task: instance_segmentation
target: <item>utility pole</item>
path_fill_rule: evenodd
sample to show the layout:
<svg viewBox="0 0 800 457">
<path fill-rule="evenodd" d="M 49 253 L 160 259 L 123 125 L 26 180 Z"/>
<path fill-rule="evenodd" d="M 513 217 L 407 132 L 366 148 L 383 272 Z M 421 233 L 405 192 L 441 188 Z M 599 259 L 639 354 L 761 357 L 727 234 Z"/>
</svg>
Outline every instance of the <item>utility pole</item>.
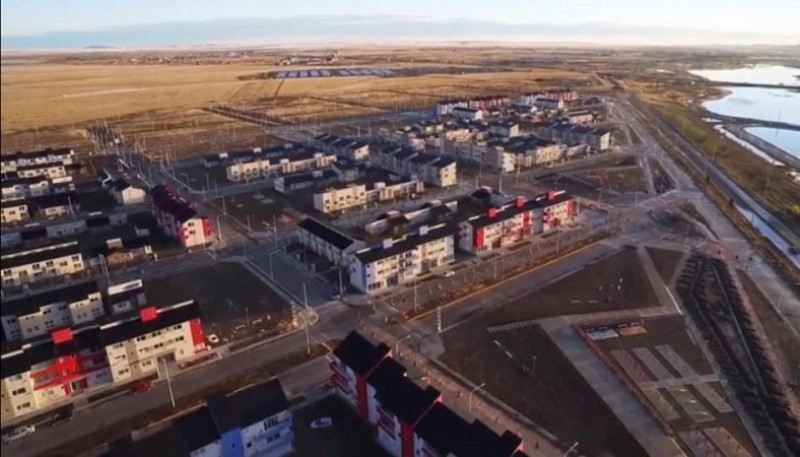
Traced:
<svg viewBox="0 0 800 457">
<path fill-rule="evenodd" d="M 468 398 L 468 412 L 471 413 L 473 395 L 479 390 L 483 388 L 486 384 L 485 382 L 472 389 L 471 391 Z"/>
<path fill-rule="evenodd" d="M 176 406 L 173 389 L 172 388 L 171 380 L 167 363 L 167 359 L 162 359 L 164 363 L 165 372 L 167 383 L 170 399 L 173 410 Z"/>
</svg>

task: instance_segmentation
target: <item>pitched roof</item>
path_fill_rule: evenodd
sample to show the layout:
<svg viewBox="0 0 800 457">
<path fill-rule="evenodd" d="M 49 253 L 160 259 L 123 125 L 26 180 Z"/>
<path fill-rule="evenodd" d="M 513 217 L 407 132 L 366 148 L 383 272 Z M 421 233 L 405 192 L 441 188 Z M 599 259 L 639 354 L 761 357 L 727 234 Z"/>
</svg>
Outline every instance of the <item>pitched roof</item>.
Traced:
<svg viewBox="0 0 800 457">
<path fill-rule="evenodd" d="M 139 318 L 131 319 L 117 323 L 107 324 L 100 327 L 101 333 L 100 337 L 103 345 L 109 345 L 128 340 L 132 338 L 201 317 L 201 310 L 197 302 L 193 300 L 175 307 L 159 309 L 156 319 L 147 321 L 143 321 Z"/>
<path fill-rule="evenodd" d="M 91 327 L 82 331 L 74 332 L 72 340 L 56 345 L 51 338 L 40 340 L 35 343 L 22 345 L 20 350 L 4 353 L 0 362 L 0 379 L 2 379 L 29 371 L 31 367 L 52 360 L 57 357 L 73 354 L 83 349 L 102 348 L 99 338 L 99 327 Z"/>
<path fill-rule="evenodd" d="M 12 268 L 62 257 L 80 254 L 81 250 L 77 242 L 70 242 L 68 243 L 62 243 L 32 250 L 21 252 L 12 256 L 7 255 L 2 257 L 2 268 Z"/>
<path fill-rule="evenodd" d="M 385 379 L 386 383 L 383 389 L 377 389 L 375 397 L 380 403 L 382 408 L 392 413 L 405 424 L 412 425 L 416 424 L 419 420 L 438 400 L 442 393 L 430 386 L 423 389 L 404 376 Z"/>
<path fill-rule="evenodd" d="M 355 372 L 364 375 L 369 373 L 390 353 L 390 348 L 382 343 L 374 345 L 360 334 L 352 330 L 345 339 L 334 349 L 333 354 L 343 363 Z"/>
<path fill-rule="evenodd" d="M 317 237 L 341 250 L 346 249 L 354 243 L 354 240 L 311 218 L 306 218 L 298 224 L 299 227 L 307 231 Z"/>
<path fill-rule="evenodd" d="M 430 230 L 424 234 L 415 233 L 397 241 L 392 241 L 392 245 L 388 247 L 378 246 L 356 252 L 355 255 L 362 263 L 371 263 L 379 260 L 397 255 L 401 253 L 409 251 L 423 244 L 454 235 L 456 230 L 454 225 L 448 224 L 444 224 L 441 226 Z"/>
<path fill-rule="evenodd" d="M 36 312 L 43 306 L 63 302 L 69 303 L 82 300 L 91 294 L 99 292 L 99 288 L 96 282 L 93 280 L 47 291 L 39 294 L 27 296 L 15 299 L 3 300 L 1 311 L 3 316 L 11 315 L 20 316 Z"/>
<path fill-rule="evenodd" d="M 369 384 L 378 391 L 391 390 L 399 379 L 405 378 L 407 370 L 404 366 L 394 359 L 389 356 L 381 361 L 377 368 L 371 373 L 367 379 L 367 383 Z"/>
<path fill-rule="evenodd" d="M 438 403 L 419 421 L 415 428 L 415 433 L 423 439 L 427 445 L 441 455 L 453 455 L 459 457 L 512 457 L 522 443 L 521 439 L 510 432 L 506 432 L 501 436 L 495 433 L 478 420 L 471 424 L 443 404 Z"/>
</svg>

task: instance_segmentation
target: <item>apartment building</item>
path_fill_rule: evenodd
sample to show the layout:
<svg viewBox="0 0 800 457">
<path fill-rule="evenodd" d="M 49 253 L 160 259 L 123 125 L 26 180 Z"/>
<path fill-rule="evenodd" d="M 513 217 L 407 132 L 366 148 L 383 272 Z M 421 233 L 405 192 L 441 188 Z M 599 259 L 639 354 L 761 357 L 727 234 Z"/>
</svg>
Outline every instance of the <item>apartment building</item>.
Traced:
<svg viewBox="0 0 800 457">
<path fill-rule="evenodd" d="M 76 235 L 96 229 L 105 229 L 120 226 L 127 223 L 127 213 L 120 211 L 111 213 L 104 213 L 98 212 L 80 215 L 75 219 L 66 219 L 36 222 L 26 224 L 17 230 L 12 231 L 8 230 L 0 235 L 0 246 L 4 248 L 16 247 L 26 243 L 32 243 L 52 239 L 62 238 Z"/>
<path fill-rule="evenodd" d="M 453 110 L 457 107 L 469 107 L 469 100 L 442 100 L 437 103 L 435 110 L 438 117 L 452 114 Z"/>
<path fill-rule="evenodd" d="M 419 386 L 408 375 L 405 367 L 392 358 L 390 348 L 381 343 L 374 344 L 356 332 L 352 332 L 333 350 L 334 360 L 331 364 L 331 378 L 338 394 L 354 407 L 362 419 L 375 429 L 377 440 L 389 454 L 398 457 L 524 457 L 522 439 L 507 431 L 500 436 L 478 420 L 469 423 L 445 405 L 441 393 L 429 386 Z"/>
<path fill-rule="evenodd" d="M 0 314 L 5 341 L 27 340 L 48 334 L 57 328 L 78 325 L 95 320 L 105 314 L 101 293 L 95 281 L 87 281 L 80 283 L 14 299 L 4 300 Z"/>
<path fill-rule="evenodd" d="M 163 185 L 157 185 L 150 190 L 150 194 L 153 215 L 158 225 L 164 233 L 180 242 L 184 247 L 189 248 L 205 245 L 213 241 L 213 232 L 208 218 L 197 214 L 193 206 L 184 199 L 174 194 L 169 186 Z"/>
<path fill-rule="evenodd" d="M 25 198 L 21 198 L 13 200 L 4 200 L 0 202 L 1 217 L 0 222 L 3 224 L 19 224 L 28 220 L 31 218 L 28 208 L 27 202 Z"/>
<path fill-rule="evenodd" d="M 470 423 L 439 401 L 417 422 L 413 430 L 413 457 L 470 457 L 478 455 L 489 457 L 525 457 L 522 439 L 507 430 L 500 436 L 479 420 Z"/>
<path fill-rule="evenodd" d="M 290 194 L 304 189 L 308 189 L 320 186 L 325 186 L 338 181 L 339 175 L 337 172 L 331 169 L 325 170 L 315 170 L 311 172 L 294 174 L 285 176 L 281 176 L 275 179 L 273 184 L 276 191 L 285 194 Z"/>
<path fill-rule="evenodd" d="M 421 226 L 416 233 L 396 239 L 385 239 L 380 246 L 363 249 L 347 256 L 351 285 L 366 293 L 375 293 L 386 288 L 406 283 L 434 268 L 451 263 L 454 259 L 454 227 L 446 224 L 441 224 L 433 227 Z"/>
<path fill-rule="evenodd" d="M 575 201 L 570 194 L 563 191 L 554 192 L 541 195 L 529 200 L 522 197 L 515 198 L 513 202 L 500 207 L 491 207 L 484 213 L 459 222 L 458 233 L 458 245 L 462 250 L 478 255 L 488 253 L 494 250 L 509 246 L 530 236 L 548 231 L 572 220 L 577 213 Z"/>
<path fill-rule="evenodd" d="M 518 122 L 511 121 L 505 120 L 501 120 L 488 123 L 488 130 L 490 134 L 507 138 L 516 137 L 520 135 L 520 127 Z"/>
<path fill-rule="evenodd" d="M 560 144 L 531 135 L 488 141 L 486 148 L 486 162 L 493 168 L 505 173 L 538 166 L 544 166 L 557 162 L 565 157 L 565 147 Z"/>
<path fill-rule="evenodd" d="M 611 148 L 611 132 L 609 129 L 576 125 L 565 122 L 548 122 L 537 127 L 537 135 L 554 141 L 558 141 L 568 144 L 585 144 L 595 151 L 603 151 Z"/>
<path fill-rule="evenodd" d="M 53 193 L 75 191 L 75 186 L 71 176 L 66 176 L 52 179 L 42 176 L 36 176 L 28 178 L 8 178 L 2 180 L 2 200 L 9 200 L 32 197 Z"/>
<path fill-rule="evenodd" d="M 456 161 L 452 157 L 439 156 L 422 152 L 406 147 L 389 147 L 381 148 L 376 155 L 377 162 L 383 167 L 394 173 L 420 179 L 426 183 L 439 187 L 448 187 L 454 185 L 458 182 Z"/>
<path fill-rule="evenodd" d="M 52 163 L 67 165 L 73 164 L 74 151 L 68 148 L 64 148 L 54 149 L 48 148 L 46 149 L 37 151 L 21 152 L 5 156 L 0 161 L 0 173 L 5 174 L 17 172 L 18 168 L 22 167 Z"/>
<path fill-rule="evenodd" d="M 345 256 L 364 247 L 364 243 L 347 236 L 334 229 L 311 218 L 305 218 L 298 225 L 299 242 L 317 254 L 324 257 L 336 265 L 343 265 Z"/>
<path fill-rule="evenodd" d="M 331 369 L 331 380 L 338 395 L 355 409 L 363 420 L 369 420 L 369 405 L 367 383 L 367 379 L 383 360 L 391 357 L 391 349 L 383 343 L 374 344 L 355 331 L 351 331 L 333 351 L 333 360 L 330 365 Z"/>
<path fill-rule="evenodd" d="M 124 205 L 140 204 L 146 202 L 146 192 L 142 189 L 132 186 L 126 179 L 115 174 L 104 168 L 100 177 L 100 181 L 104 189 L 106 189 L 119 205 Z"/>
<path fill-rule="evenodd" d="M 133 380 L 156 373 L 156 367 L 161 360 L 187 360 L 206 350 L 200 319 L 200 309 L 196 302 L 189 301 L 158 309 L 154 307 L 140 309 L 140 316 L 123 318 L 100 325 L 86 325 L 75 329 L 67 327 L 56 329 L 46 338 L 23 344 L 4 354 L 0 360 L 2 404 L 3 416 L 16 417 L 42 409 L 102 385 L 123 380 Z"/>
<path fill-rule="evenodd" d="M 0 259 L 2 266 L 2 285 L 18 287 L 48 279 L 65 277 L 82 272 L 86 269 L 80 247 L 76 241 L 66 242 L 33 249 L 5 249 Z"/>
<path fill-rule="evenodd" d="M 325 152 L 335 154 L 341 157 L 356 161 L 362 161 L 369 158 L 369 145 L 360 141 L 352 139 L 344 138 L 328 133 L 324 133 L 314 137 L 313 145 Z"/>
<path fill-rule="evenodd" d="M 596 116 L 590 110 L 582 109 L 577 109 L 573 110 L 570 110 L 565 113 L 565 117 L 567 118 L 570 123 L 579 125 L 588 124 L 595 122 Z"/>
<path fill-rule="evenodd" d="M 328 169 L 337 159 L 336 155 L 323 153 L 311 150 L 303 152 L 293 152 L 289 155 L 271 159 L 260 157 L 248 162 L 236 162 L 226 167 L 226 175 L 228 180 L 235 182 L 247 181 L 264 178 L 271 176 L 295 174 L 310 171 Z"/>
<path fill-rule="evenodd" d="M 424 135 L 432 135 L 444 132 L 445 128 L 445 123 L 440 121 L 432 120 L 421 120 L 413 124 L 412 129 Z"/>
<path fill-rule="evenodd" d="M 462 107 L 458 107 L 454 107 L 451 114 L 458 119 L 463 119 L 475 121 L 484 119 L 484 112 L 481 108 Z"/>
<path fill-rule="evenodd" d="M 228 394 L 218 393 L 207 397 L 204 405 L 172 420 L 168 424 L 138 433 L 136 439 L 131 435 L 110 443 L 108 457 L 148 457 L 160 455 L 179 457 L 201 456 L 206 457 L 280 457 L 291 452 L 294 439 L 293 418 L 286 395 L 279 380 L 274 379 Z"/>
<path fill-rule="evenodd" d="M 16 175 L 20 178 L 25 178 L 44 177 L 49 179 L 53 179 L 67 176 L 67 170 L 63 163 L 43 163 L 27 165 L 18 165 L 16 169 Z"/>
<path fill-rule="evenodd" d="M 442 396 L 439 391 L 429 386 L 423 389 L 406 377 L 405 368 L 394 360 L 387 358 L 367 377 L 368 422 L 377 429 L 377 440 L 388 453 L 395 457 L 414 456 L 414 429 L 422 418 L 438 403 L 442 401 Z"/>
<path fill-rule="evenodd" d="M 376 182 L 347 183 L 336 186 L 330 186 L 321 191 L 314 193 L 314 206 L 318 211 L 328 214 L 358 208 L 362 208 L 369 204 L 395 200 L 403 198 L 414 198 L 424 191 L 424 183 L 417 179 L 397 182 L 386 182 L 382 181 Z"/>
</svg>

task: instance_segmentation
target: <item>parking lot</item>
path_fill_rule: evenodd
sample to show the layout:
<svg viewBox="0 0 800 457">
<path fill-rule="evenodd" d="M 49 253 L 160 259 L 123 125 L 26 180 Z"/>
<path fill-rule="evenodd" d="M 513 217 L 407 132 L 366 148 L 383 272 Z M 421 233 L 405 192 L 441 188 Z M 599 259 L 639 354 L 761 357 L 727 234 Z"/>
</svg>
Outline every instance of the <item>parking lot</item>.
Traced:
<svg viewBox="0 0 800 457">
<path fill-rule="evenodd" d="M 191 299 L 197 300 L 201 307 L 207 337 L 213 334 L 223 343 L 259 332 L 268 333 L 278 333 L 289 329 L 291 325 L 291 311 L 289 303 L 244 267 L 236 263 L 220 262 L 213 265 L 160 279 L 145 282 L 145 289 L 149 302 L 160 305 L 172 304 Z"/>
</svg>

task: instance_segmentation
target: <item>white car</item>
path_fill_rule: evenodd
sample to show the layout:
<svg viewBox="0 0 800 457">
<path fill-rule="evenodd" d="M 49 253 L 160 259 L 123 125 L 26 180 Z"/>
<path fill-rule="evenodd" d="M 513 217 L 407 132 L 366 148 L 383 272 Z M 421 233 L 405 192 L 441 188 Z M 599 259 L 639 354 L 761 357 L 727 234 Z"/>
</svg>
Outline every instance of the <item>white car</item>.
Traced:
<svg viewBox="0 0 800 457">
<path fill-rule="evenodd" d="M 36 427 L 33 425 L 25 425 L 17 428 L 10 433 L 2 437 L 2 442 L 7 444 L 33 434 L 36 430 Z"/>
<path fill-rule="evenodd" d="M 208 334 L 207 337 L 208 342 L 212 344 L 216 344 L 219 343 L 220 339 L 219 338 L 216 334 Z"/>
<path fill-rule="evenodd" d="M 450 277 L 454 275 L 456 273 L 452 270 L 447 270 L 443 275 L 443 277 Z"/>
<path fill-rule="evenodd" d="M 327 428 L 332 426 L 332 418 L 330 417 L 323 417 L 316 419 L 310 423 L 310 427 L 313 429 L 318 429 Z"/>
</svg>

